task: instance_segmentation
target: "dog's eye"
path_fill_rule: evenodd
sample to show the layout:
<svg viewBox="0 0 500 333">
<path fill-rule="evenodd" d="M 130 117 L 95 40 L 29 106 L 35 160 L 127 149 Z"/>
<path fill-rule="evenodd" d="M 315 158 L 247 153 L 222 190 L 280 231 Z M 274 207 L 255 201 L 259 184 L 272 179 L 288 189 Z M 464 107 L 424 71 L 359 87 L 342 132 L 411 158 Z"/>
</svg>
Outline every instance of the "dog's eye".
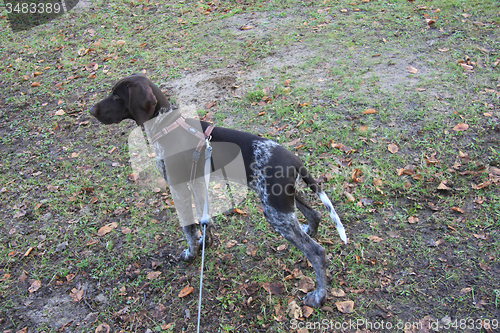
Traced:
<svg viewBox="0 0 500 333">
<path fill-rule="evenodd" d="M 119 99 L 120 98 L 116 92 L 113 92 L 113 98 L 115 99 Z"/>
</svg>

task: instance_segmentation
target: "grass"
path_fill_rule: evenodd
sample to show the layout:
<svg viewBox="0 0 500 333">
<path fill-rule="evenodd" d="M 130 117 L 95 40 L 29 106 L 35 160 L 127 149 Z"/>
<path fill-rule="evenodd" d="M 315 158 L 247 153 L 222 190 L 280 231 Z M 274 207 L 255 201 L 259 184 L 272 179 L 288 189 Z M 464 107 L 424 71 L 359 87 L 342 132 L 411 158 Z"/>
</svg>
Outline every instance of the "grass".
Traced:
<svg viewBox="0 0 500 333">
<path fill-rule="evenodd" d="M 188 284 L 198 289 L 198 260 L 190 266 L 174 260 L 184 245 L 174 210 L 168 207 L 169 190 L 158 193 L 135 185 L 126 176 L 132 172 L 126 138 L 134 126 L 130 121 L 111 126 L 98 125 L 86 110 L 107 93 L 115 81 L 131 73 L 144 72 L 164 89 L 173 87 L 178 105 L 194 103 L 199 114 L 214 113 L 214 124 L 254 132 L 275 140 L 297 154 L 325 187 L 348 231 L 349 245 L 341 246 L 331 222 L 325 216 L 317 239 L 329 253 L 330 288 L 341 288 L 348 294 L 341 299 L 330 295 L 324 309 L 317 309 L 301 323 L 314 323 L 326 318 L 337 323 L 359 319 L 408 323 L 422 322 L 427 315 L 438 321 L 447 316 L 453 321 L 468 318 L 493 320 L 499 317 L 499 245 L 500 198 L 494 168 L 499 168 L 498 58 L 500 18 L 495 1 L 349 1 L 304 2 L 300 1 L 156 2 L 111 0 L 73 11 L 45 25 L 13 34 L 6 18 L 0 19 L 1 47 L 0 160 L 0 229 L 0 326 L 4 331 L 31 328 L 52 333 L 68 323 L 67 331 L 94 330 L 103 322 L 121 331 L 194 331 L 197 293 L 179 299 L 178 294 Z M 287 332 L 293 328 L 287 311 L 288 303 L 304 295 L 297 288 L 298 280 L 284 280 L 296 268 L 312 278 L 313 274 L 300 252 L 291 247 L 275 250 L 286 242 L 272 231 L 261 214 L 254 194 L 238 206 L 248 214 L 216 217 L 216 245 L 207 253 L 202 325 L 209 332 L 254 331 Z M 67 315 L 39 316 L 34 310 L 52 311 L 45 305 L 55 297 L 69 298 L 71 289 L 86 290 L 82 301 L 64 303 Z M 206 82 L 212 74 L 235 77 L 234 94 Z M 269 282 L 283 283 L 285 293 L 270 296 L 260 285 Z M 348 315 L 338 311 L 335 302 L 353 299 L 354 311 Z M 119 226 L 103 236 L 96 235 L 100 228 L 115 221 Z M 201 79 L 181 88 L 180 79 L 201 74 Z M 82 320 L 91 312 L 99 313 L 95 321 L 85 325 Z M 466 132 L 452 130 L 459 122 L 470 125 Z M 27 290 L 38 279 L 43 287 L 32 293 Z M 147 272 L 162 271 L 157 279 L 147 279 Z M 460 64 L 468 59 L 474 70 L 466 71 Z M 215 109 L 205 110 L 207 101 L 217 101 Z M 399 147 L 395 154 L 387 150 L 391 142 Z M 362 114 L 368 107 L 377 110 L 376 114 Z M 320 210 L 316 197 L 305 195 Z M 476 186 L 489 180 L 493 183 L 481 189 Z M 229 240 L 237 240 L 237 246 L 225 247 Z M 336 142 L 353 150 L 335 149 Z M 408 72 L 408 65 L 419 70 L 415 75 Z M 190 95 L 180 91 L 200 87 Z M 424 18 L 437 21 L 429 28 Z M 449 190 L 437 189 L 443 180 Z M 64 115 L 53 115 L 62 108 Z"/>
</svg>

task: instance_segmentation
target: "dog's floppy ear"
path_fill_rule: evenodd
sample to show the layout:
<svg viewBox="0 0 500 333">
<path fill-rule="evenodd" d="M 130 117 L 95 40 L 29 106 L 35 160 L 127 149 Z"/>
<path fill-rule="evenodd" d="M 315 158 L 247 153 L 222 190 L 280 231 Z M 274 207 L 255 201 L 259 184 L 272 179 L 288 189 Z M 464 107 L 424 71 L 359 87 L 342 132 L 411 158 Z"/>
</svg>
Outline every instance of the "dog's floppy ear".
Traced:
<svg viewBox="0 0 500 333">
<path fill-rule="evenodd" d="M 128 84 L 129 92 L 129 109 L 131 113 L 134 120 L 136 121 L 137 125 L 141 125 L 145 122 L 151 119 L 154 113 L 155 108 L 157 103 L 157 100 L 150 86 L 145 82 L 139 81 Z"/>
</svg>

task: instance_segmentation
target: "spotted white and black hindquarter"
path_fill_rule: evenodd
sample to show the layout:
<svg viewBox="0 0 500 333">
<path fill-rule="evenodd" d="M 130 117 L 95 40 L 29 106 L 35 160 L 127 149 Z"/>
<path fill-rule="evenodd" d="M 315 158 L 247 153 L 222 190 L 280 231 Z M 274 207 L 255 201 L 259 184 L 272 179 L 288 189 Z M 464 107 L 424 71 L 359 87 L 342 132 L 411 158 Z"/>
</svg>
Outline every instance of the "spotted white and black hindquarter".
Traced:
<svg viewBox="0 0 500 333">
<path fill-rule="evenodd" d="M 265 139 L 260 140 L 255 140 L 252 142 L 253 152 L 253 161 L 250 166 L 252 173 L 252 179 L 249 185 L 252 189 L 256 191 L 261 200 L 264 214 L 266 218 L 275 230 L 281 234 L 283 229 L 290 223 L 298 223 L 297 217 L 295 211 L 295 205 L 293 200 L 288 200 L 282 194 L 282 199 L 286 202 L 280 202 L 280 205 L 276 205 L 273 201 L 276 201 L 272 192 L 273 185 L 277 185 L 275 175 L 272 174 L 272 168 L 274 153 L 280 146 L 276 142 Z"/>
<path fill-rule="evenodd" d="M 316 307 L 322 306 L 326 298 L 326 261 L 325 250 L 308 235 L 299 224 L 295 210 L 295 196 L 291 189 L 295 190 L 295 183 L 297 174 L 287 176 L 282 174 L 283 178 L 278 177 L 271 172 L 278 169 L 277 166 L 288 166 L 287 161 L 293 159 L 291 153 L 286 151 L 276 143 L 270 140 L 256 140 L 252 141 L 254 160 L 251 166 L 253 173 L 253 178 L 249 185 L 257 192 L 262 202 L 263 210 L 266 219 L 275 230 L 294 246 L 302 252 L 313 266 L 316 274 L 316 289 L 305 296 L 304 303 L 309 306 Z M 282 186 L 290 185 L 292 188 L 285 192 L 277 193 L 271 192 L 274 184 Z"/>
</svg>

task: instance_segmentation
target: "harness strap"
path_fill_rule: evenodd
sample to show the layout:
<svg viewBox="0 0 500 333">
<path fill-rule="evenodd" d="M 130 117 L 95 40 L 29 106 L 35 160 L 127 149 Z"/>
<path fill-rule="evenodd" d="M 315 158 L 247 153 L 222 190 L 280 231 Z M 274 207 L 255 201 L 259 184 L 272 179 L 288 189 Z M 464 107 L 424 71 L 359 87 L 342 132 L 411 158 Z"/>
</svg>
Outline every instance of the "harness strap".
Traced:
<svg viewBox="0 0 500 333">
<path fill-rule="evenodd" d="M 191 184 L 194 180 L 196 175 L 196 171 L 197 165 L 201 152 L 206 140 L 209 139 L 214 128 L 211 124 L 206 128 L 204 133 L 200 132 L 195 128 L 191 126 L 185 121 L 185 117 L 181 114 L 182 115 L 171 124 L 163 128 L 152 137 L 152 143 L 154 143 L 164 136 L 168 134 L 173 130 L 180 126 L 184 129 L 189 133 L 200 139 L 193 153 L 191 169 L 190 178 Z"/>
</svg>

